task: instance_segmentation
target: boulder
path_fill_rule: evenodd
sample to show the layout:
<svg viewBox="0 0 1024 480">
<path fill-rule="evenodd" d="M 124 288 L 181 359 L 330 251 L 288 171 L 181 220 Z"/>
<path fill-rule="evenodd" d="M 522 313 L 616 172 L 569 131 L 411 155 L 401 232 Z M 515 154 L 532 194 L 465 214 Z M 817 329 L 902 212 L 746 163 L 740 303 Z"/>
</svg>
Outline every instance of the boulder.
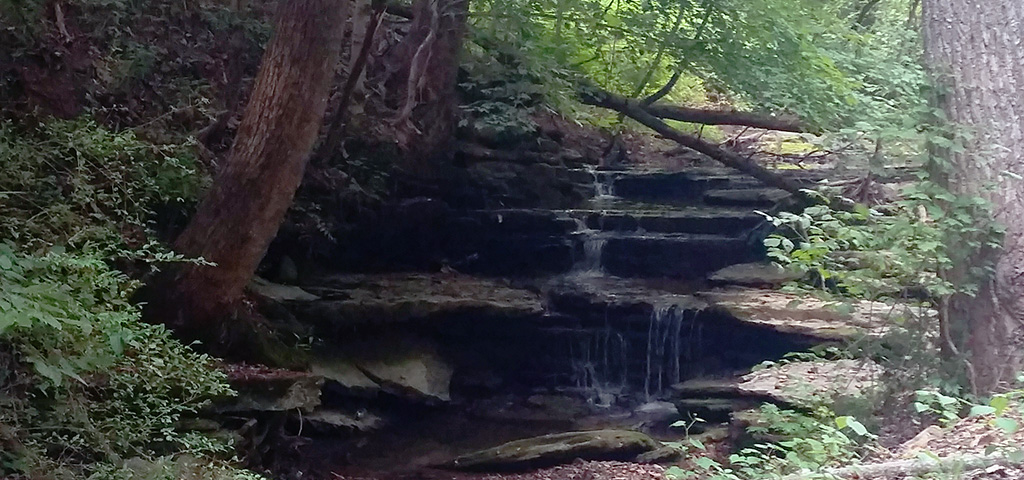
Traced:
<svg viewBox="0 0 1024 480">
<path fill-rule="evenodd" d="M 395 395 L 431 403 L 446 402 L 450 400 L 449 390 L 453 369 L 436 351 L 428 347 L 421 347 L 413 350 L 396 349 L 382 352 L 379 356 L 358 360 L 359 367 L 366 376 L 378 384 L 386 391 Z"/>
<path fill-rule="evenodd" d="M 322 376 L 328 384 L 339 389 L 348 395 L 363 397 L 373 396 L 381 390 L 381 386 L 369 378 L 352 359 L 317 350 L 310 358 L 310 368 L 313 374 Z"/>
<path fill-rule="evenodd" d="M 417 403 L 434 404 L 450 400 L 450 387 L 453 368 L 441 354 L 431 339 L 396 328 L 387 328 L 364 333 L 358 337 L 332 342 L 329 350 L 325 347 L 315 350 L 311 362 L 312 371 L 325 377 L 329 389 L 348 396 L 365 397 L 384 393 Z"/>
<path fill-rule="evenodd" d="M 445 466 L 454 469 L 480 471 L 513 471 L 539 468 L 572 462 L 576 459 L 593 460 L 632 460 L 641 454 L 653 451 L 661 447 L 659 442 L 644 434 L 638 432 L 621 430 L 598 430 L 594 431 L 560 433 L 514 441 L 492 448 L 460 456 Z"/>
</svg>

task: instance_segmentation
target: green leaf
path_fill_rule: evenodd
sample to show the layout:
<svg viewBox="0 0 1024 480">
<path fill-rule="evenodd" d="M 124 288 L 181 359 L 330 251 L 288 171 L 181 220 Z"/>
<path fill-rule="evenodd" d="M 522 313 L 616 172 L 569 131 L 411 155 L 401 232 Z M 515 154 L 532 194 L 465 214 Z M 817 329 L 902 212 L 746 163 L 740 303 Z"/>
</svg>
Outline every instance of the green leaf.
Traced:
<svg viewBox="0 0 1024 480">
<path fill-rule="evenodd" d="M 711 458 L 707 457 L 698 457 L 694 462 L 697 466 L 705 470 L 710 470 L 714 468 L 719 466 L 718 462 Z"/>
<path fill-rule="evenodd" d="M 1011 418 L 1001 417 L 993 420 L 993 425 L 1001 429 L 1005 432 L 1009 434 L 1013 434 L 1019 430 L 1019 423 L 1015 420 Z"/>
<path fill-rule="evenodd" d="M 843 429 L 848 427 L 858 435 L 863 436 L 867 435 L 868 432 L 865 426 L 854 418 L 849 416 L 839 416 L 835 421 L 838 428 Z"/>
<path fill-rule="evenodd" d="M 996 412 L 1000 414 L 1006 409 L 1009 404 L 1009 398 L 1003 395 L 997 395 L 990 400 L 989 404 Z"/>
<path fill-rule="evenodd" d="M 984 405 L 974 405 L 970 411 L 969 416 L 973 417 L 986 415 L 991 414 L 996 412 L 996 408 L 990 406 Z"/>
<path fill-rule="evenodd" d="M 689 438 L 689 443 L 695 447 L 703 451 L 707 450 L 706 446 L 699 440 L 695 438 Z"/>
</svg>

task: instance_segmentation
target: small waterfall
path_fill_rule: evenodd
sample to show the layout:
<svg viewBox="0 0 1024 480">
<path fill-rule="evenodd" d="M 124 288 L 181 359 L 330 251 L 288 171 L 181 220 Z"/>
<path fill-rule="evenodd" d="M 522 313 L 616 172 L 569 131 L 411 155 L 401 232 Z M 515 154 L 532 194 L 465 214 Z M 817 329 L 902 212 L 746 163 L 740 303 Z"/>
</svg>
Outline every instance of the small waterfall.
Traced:
<svg viewBox="0 0 1024 480">
<path fill-rule="evenodd" d="M 583 330 L 577 332 L 577 341 L 575 348 L 570 346 L 572 362 L 571 368 L 576 387 L 598 393 L 618 393 L 624 390 L 628 380 L 628 343 L 623 333 L 612 329 L 611 322 L 607 319 L 603 329 Z"/>
<path fill-rule="evenodd" d="M 582 237 L 583 245 L 583 257 L 576 258 L 572 268 L 571 273 L 576 274 L 603 274 L 601 262 L 604 248 L 607 242 L 601 231 L 589 228 L 583 218 L 576 216 L 571 216 L 572 220 L 576 223 L 576 229 L 572 234 Z"/>
<path fill-rule="evenodd" d="M 681 308 L 674 304 L 655 305 L 651 315 L 647 339 L 647 346 L 644 379 L 644 396 L 649 400 L 653 394 L 657 394 L 674 384 L 682 380 L 681 360 L 683 355 L 681 334 L 685 313 Z"/>
<path fill-rule="evenodd" d="M 700 349 L 700 331 L 695 319 L 696 312 L 678 303 L 667 302 L 655 306 L 642 330 L 636 329 L 637 325 L 618 324 L 607 317 L 603 327 L 592 327 L 573 330 L 569 333 L 571 339 L 569 349 L 573 382 L 575 387 L 600 393 L 630 391 L 641 394 L 649 401 L 689 376 L 693 366 L 686 363 L 690 360 L 700 356 L 693 349 Z"/>
<path fill-rule="evenodd" d="M 615 198 L 613 179 L 610 176 L 599 171 L 593 166 L 589 166 L 587 169 L 594 179 L 595 202 L 601 203 Z"/>
</svg>

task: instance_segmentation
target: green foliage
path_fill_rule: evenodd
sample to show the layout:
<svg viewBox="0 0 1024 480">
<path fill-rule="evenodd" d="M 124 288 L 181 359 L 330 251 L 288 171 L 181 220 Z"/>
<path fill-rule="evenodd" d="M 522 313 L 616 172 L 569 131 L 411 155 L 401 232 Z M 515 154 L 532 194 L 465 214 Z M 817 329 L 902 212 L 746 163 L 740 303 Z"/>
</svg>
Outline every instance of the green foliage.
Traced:
<svg viewBox="0 0 1024 480">
<path fill-rule="evenodd" d="M 924 289 L 933 295 L 943 295 L 953 287 L 937 275 L 938 270 L 949 267 L 950 261 L 939 225 L 921 219 L 917 214 L 918 209 L 916 201 L 906 201 L 885 212 L 858 205 L 851 211 L 830 208 L 827 204 L 814 205 L 798 213 L 782 212 L 768 218 L 779 231 L 765 239 L 769 257 L 777 263 L 807 274 L 806 282 L 787 286 L 786 290 L 814 290 L 856 298 L 899 297 L 908 286 Z"/>
<path fill-rule="evenodd" d="M 499 79 L 531 97 L 539 91 L 558 111 L 580 113 L 574 102 L 574 87 L 583 77 L 615 92 L 636 97 L 653 93 L 676 71 L 684 73 L 683 80 L 666 101 L 703 105 L 706 96 L 742 107 L 797 113 L 809 124 L 827 128 L 851 127 L 856 121 L 879 125 L 901 117 L 921 100 L 922 70 L 917 61 L 921 49 L 915 33 L 895 12 L 907 11 L 903 1 L 887 3 L 868 29 L 856 24 L 845 2 L 759 0 L 755 1 L 712 0 L 681 2 L 670 0 L 648 0 L 643 2 L 546 0 L 501 2 L 489 1 L 472 2 L 470 70 L 479 78 Z"/>
<path fill-rule="evenodd" d="M 1 379 L 0 424 L 10 428 L 10 438 L 0 438 L 0 442 L 19 445 L 20 449 L 5 451 L 0 468 L 5 474 L 27 474 L 49 470 L 70 477 L 105 464 L 117 465 L 122 459 L 184 453 L 200 454 L 225 451 L 226 446 L 196 433 L 179 431 L 175 425 L 185 415 L 193 415 L 211 399 L 230 394 L 224 375 L 213 369 L 212 358 L 195 353 L 172 338 L 163 327 L 140 323 L 138 309 L 128 299 L 135 284 L 122 273 L 111 270 L 97 252 L 70 254 L 55 250 L 40 256 L 19 254 L 7 243 L 0 247 L 0 338 L 16 376 Z"/>
<path fill-rule="evenodd" d="M 731 455 L 725 465 L 709 457 L 701 457 L 695 460 L 698 471 L 687 471 L 677 467 L 666 471 L 666 476 L 672 480 L 695 479 L 736 480 L 780 478 L 787 474 L 802 470 L 817 471 L 823 467 L 844 464 L 858 457 L 856 438 L 869 439 L 873 437 L 862 424 L 855 419 L 847 416 L 837 417 L 828 407 L 820 407 L 810 414 L 781 409 L 774 404 L 763 404 L 747 429 L 749 434 L 758 439 L 779 438 L 777 441 L 760 441 Z M 853 437 L 846 434 L 844 430 L 852 433 Z"/>
<path fill-rule="evenodd" d="M 197 196 L 201 183 L 188 145 L 157 146 L 141 141 L 129 131 L 112 132 L 87 119 L 71 120 L 50 119 L 40 124 L 18 126 L 11 122 L 0 122 L 0 159 L 5 167 L 0 174 L 0 237 L 32 249 L 54 245 L 66 245 L 75 249 L 88 244 L 139 247 L 146 242 L 145 234 L 154 206 L 182 209 Z"/>
</svg>

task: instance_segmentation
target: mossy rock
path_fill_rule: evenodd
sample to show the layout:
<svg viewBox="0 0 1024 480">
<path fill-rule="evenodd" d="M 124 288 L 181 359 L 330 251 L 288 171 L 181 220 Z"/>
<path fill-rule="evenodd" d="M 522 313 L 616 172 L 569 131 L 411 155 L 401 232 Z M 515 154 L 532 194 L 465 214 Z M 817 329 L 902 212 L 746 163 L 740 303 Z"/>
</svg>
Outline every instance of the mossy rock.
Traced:
<svg viewBox="0 0 1024 480">
<path fill-rule="evenodd" d="M 459 470 L 484 471 L 519 471 L 545 467 L 572 462 L 576 459 L 593 460 L 610 460 L 631 461 L 641 454 L 653 451 L 661 447 L 661 443 L 642 433 L 622 430 L 599 430 L 595 431 L 571 432 L 546 435 L 510 442 L 496 447 L 460 456 L 445 466 Z"/>
</svg>

